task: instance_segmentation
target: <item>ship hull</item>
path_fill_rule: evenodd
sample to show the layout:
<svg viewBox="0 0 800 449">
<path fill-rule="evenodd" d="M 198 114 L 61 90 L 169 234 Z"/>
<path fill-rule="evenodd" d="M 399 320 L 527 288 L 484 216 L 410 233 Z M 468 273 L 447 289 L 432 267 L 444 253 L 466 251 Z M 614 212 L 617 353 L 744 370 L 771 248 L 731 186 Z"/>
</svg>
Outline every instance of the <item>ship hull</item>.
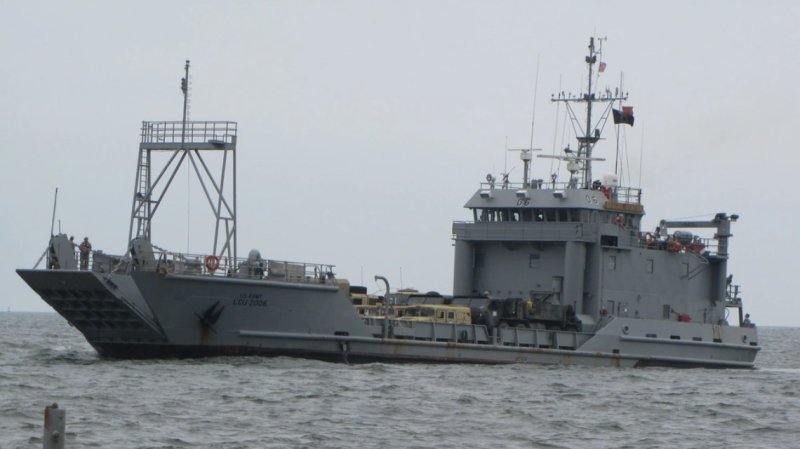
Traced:
<svg viewBox="0 0 800 449">
<path fill-rule="evenodd" d="M 255 355 L 299 357 L 346 363 L 392 362 L 501 364 L 522 363 L 627 367 L 657 366 L 728 368 L 752 368 L 759 347 L 757 329 L 696 323 L 609 317 L 592 333 L 512 328 L 498 329 L 492 334 L 485 326 L 429 323 L 405 323 L 377 318 L 366 319 L 359 317 L 345 293 L 334 285 L 156 273 L 112 274 L 73 270 L 17 270 L 20 276 L 55 310 L 82 333 L 101 356 L 113 358 L 157 358 Z"/>
</svg>

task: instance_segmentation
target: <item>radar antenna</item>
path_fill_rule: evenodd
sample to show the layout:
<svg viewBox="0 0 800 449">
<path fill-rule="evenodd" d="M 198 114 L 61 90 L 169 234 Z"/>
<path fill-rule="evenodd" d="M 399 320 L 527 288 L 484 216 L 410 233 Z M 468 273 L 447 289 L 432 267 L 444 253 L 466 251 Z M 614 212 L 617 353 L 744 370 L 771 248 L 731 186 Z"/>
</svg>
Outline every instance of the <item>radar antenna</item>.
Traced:
<svg viewBox="0 0 800 449">
<path fill-rule="evenodd" d="M 570 179 L 567 187 L 573 189 L 578 188 L 577 173 L 582 170 L 585 170 L 587 165 L 588 165 L 593 161 L 605 161 L 605 158 L 601 158 L 581 156 L 577 155 L 568 145 L 564 150 L 565 155 L 561 156 L 557 155 L 538 155 L 539 158 L 554 159 L 566 162 L 567 164 L 567 169 L 570 173 Z M 554 177 L 551 182 L 555 183 Z"/>
<path fill-rule="evenodd" d="M 542 151 L 542 148 L 523 148 L 521 149 L 508 149 L 508 151 L 516 151 L 520 152 L 520 158 L 523 162 L 523 188 L 527 188 L 530 187 L 529 172 L 530 174 L 530 166 L 532 158 L 532 151 Z"/>
</svg>

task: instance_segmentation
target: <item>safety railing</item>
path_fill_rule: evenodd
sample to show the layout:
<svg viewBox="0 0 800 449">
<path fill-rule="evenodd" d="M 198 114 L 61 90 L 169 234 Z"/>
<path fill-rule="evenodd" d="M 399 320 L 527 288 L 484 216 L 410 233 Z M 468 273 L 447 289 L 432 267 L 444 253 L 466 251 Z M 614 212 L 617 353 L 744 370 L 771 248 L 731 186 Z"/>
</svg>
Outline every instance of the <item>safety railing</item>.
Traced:
<svg viewBox="0 0 800 449">
<path fill-rule="evenodd" d="M 598 186 L 595 190 L 602 192 L 609 201 L 626 204 L 641 204 L 642 194 L 641 189 L 628 187 L 610 187 Z M 576 190 L 575 186 L 567 182 L 548 182 L 541 179 L 531 180 L 527 188 L 535 190 L 544 189 L 553 190 Z M 481 182 L 480 186 L 482 190 L 497 189 L 514 190 L 525 189 L 526 187 L 523 183 L 516 183 L 510 182 L 506 183 L 496 182 Z M 577 189 L 580 190 L 589 190 L 587 189 Z"/>
<path fill-rule="evenodd" d="M 153 269 L 163 274 L 175 274 L 241 278 L 303 283 L 326 284 L 335 284 L 334 265 L 326 264 L 298 262 L 257 258 L 238 258 L 179 253 L 164 251 L 159 253 Z"/>
<path fill-rule="evenodd" d="M 141 138 L 142 143 L 225 143 L 232 143 L 237 133 L 237 123 L 228 121 L 193 121 L 184 123 L 180 121 L 142 121 Z"/>
<path fill-rule="evenodd" d="M 540 179 L 531 180 L 527 188 L 536 189 L 546 189 L 563 190 L 569 188 L 569 183 L 563 182 L 550 182 Z M 502 189 L 517 190 L 526 188 L 523 183 L 511 182 L 505 183 L 496 181 L 494 182 L 480 182 L 481 189 Z"/>
<path fill-rule="evenodd" d="M 637 188 L 623 187 L 617 187 L 608 189 L 604 192 L 609 200 L 619 203 L 630 204 L 641 204 L 642 190 Z"/>
<path fill-rule="evenodd" d="M 635 235 L 631 236 L 627 242 L 629 247 L 638 248 L 657 249 L 677 253 L 692 253 L 700 255 L 716 255 L 718 252 L 718 242 L 712 238 L 703 238 L 695 235 L 690 243 L 683 243 L 673 236 L 664 237 L 660 237 L 653 233 L 647 232 L 642 232 Z"/>
</svg>

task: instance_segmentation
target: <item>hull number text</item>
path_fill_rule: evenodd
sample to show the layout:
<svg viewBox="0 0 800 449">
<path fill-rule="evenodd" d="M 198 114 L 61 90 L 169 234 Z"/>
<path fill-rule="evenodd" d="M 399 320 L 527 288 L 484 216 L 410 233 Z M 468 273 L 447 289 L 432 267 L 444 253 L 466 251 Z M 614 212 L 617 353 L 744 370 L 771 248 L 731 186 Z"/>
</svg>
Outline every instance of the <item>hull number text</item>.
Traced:
<svg viewBox="0 0 800 449">
<path fill-rule="evenodd" d="M 263 294 L 252 293 L 242 293 L 233 299 L 232 306 L 247 306 L 264 307 L 268 306 L 267 301 L 262 295 Z"/>
</svg>

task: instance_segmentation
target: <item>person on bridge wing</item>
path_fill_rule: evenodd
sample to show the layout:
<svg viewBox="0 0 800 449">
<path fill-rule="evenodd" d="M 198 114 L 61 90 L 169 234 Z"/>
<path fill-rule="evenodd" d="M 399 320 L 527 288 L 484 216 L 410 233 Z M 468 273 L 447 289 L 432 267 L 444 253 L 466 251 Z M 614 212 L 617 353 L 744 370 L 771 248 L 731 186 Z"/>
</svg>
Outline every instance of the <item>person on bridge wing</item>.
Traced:
<svg viewBox="0 0 800 449">
<path fill-rule="evenodd" d="M 92 248 L 91 244 L 88 239 L 86 236 L 83 241 L 79 246 L 80 256 L 80 270 L 88 270 L 89 256 Z"/>
</svg>

